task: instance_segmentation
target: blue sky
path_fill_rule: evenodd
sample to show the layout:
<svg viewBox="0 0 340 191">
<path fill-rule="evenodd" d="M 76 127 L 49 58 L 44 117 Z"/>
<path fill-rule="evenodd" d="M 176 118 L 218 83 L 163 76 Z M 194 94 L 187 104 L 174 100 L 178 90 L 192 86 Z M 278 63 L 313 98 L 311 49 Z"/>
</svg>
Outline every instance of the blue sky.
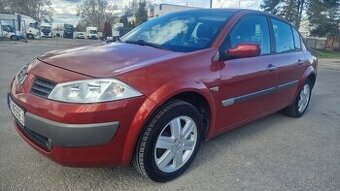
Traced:
<svg viewBox="0 0 340 191">
<path fill-rule="evenodd" d="M 53 18 L 55 23 L 67 23 L 75 25 L 78 23 L 79 19 L 76 15 L 77 13 L 77 6 L 81 4 L 82 0 L 51 0 L 53 11 Z M 242 8 L 253 9 L 259 9 L 260 4 L 262 0 L 213 0 L 213 8 L 239 8 L 239 4 Z M 150 2 L 158 4 L 163 3 L 192 6 L 199 7 L 208 8 L 210 4 L 210 0 L 149 0 Z M 117 13 L 122 12 L 124 8 L 131 1 L 127 0 L 109 0 L 110 3 L 118 6 Z"/>
</svg>

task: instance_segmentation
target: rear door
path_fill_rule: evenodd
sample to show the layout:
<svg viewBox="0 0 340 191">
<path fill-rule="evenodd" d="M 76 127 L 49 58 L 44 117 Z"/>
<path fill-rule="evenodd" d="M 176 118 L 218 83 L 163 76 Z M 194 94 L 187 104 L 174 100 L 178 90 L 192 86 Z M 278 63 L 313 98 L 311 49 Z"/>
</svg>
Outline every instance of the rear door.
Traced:
<svg viewBox="0 0 340 191">
<path fill-rule="evenodd" d="M 306 67 L 305 61 L 305 56 L 302 49 L 301 43 L 301 39 L 299 33 L 295 29 L 285 22 L 275 18 L 271 18 L 272 28 L 274 41 L 275 53 L 273 56 L 274 63 L 278 69 L 278 73 L 277 82 L 278 90 L 276 94 L 278 102 L 281 106 L 286 106 L 291 101 L 293 97 L 297 87 L 298 81 L 303 74 Z"/>
<path fill-rule="evenodd" d="M 224 44 L 222 47 L 222 51 L 226 51 L 230 48 L 233 48 L 240 44 L 251 43 L 259 44 L 261 49 L 261 55 L 256 57 L 231 59 L 227 59 L 223 64 L 223 68 L 221 68 L 221 80 L 220 91 L 221 100 L 219 117 L 219 121 L 221 125 L 221 129 L 232 127 L 252 119 L 271 108 L 276 103 L 271 94 L 271 92 L 275 89 L 276 79 L 276 69 L 273 64 L 274 61 L 271 58 L 271 42 L 268 21 L 266 16 L 257 14 L 250 14 L 242 17 L 234 27 L 226 38 Z"/>
</svg>

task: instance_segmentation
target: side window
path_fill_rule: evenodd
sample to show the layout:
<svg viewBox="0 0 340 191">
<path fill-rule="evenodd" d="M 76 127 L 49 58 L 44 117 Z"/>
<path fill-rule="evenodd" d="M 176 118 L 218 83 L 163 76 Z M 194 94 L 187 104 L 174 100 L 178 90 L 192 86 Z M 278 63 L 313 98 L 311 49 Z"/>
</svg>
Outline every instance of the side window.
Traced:
<svg viewBox="0 0 340 191">
<path fill-rule="evenodd" d="M 276 19 L 271 19 L 273 27 L 276 45 L 276 52 L 278 53 L 282 53 L 291 52 L 295 50 L 294 45 L 294 43 L 292 31 L 290 25 Z"/>
<path fill-rule="evenodd" d="M 2 25 L 3 31 L 8 32 L 14 32 L 13 28 L 9 25 Z"/>
<path fill-rule="evenodd" d="M 299 33 L 293 28 L 292 27 L 293 34 L 295 45 L 295 50 L 301 50 L 301 41 Z"/>
<path fill-rule="evenodd" d="M 270 42 L 270 35 L 267 20 L 265 16 L 255 15 L 250 15 L 252 16 L 247 16 L 240 19 L 240 20 L 233 29 L 230 33 L 228 37 L 227 42 L 228 47 L 233 48 L 237 46 L 238 44 L 243 43 L 254 43 L 259 44 L 259 45 L 261 49 L 261 55 L 269 54 L 271 53 Z"/>
</svg>

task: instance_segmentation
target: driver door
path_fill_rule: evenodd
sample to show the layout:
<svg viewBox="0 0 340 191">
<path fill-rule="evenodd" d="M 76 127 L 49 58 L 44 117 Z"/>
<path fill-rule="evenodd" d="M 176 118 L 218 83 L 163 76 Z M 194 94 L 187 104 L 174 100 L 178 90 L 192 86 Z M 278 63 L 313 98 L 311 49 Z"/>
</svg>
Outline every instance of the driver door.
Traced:
<svg viewBox="0 0 340 191">
<path fill-rule="evenodd" d="M 253 57 L 228 59 L 222 63 L 223 67 L 220 71 L 220 78 L 221 82 L 220 86 L 221 108 L 219 114 L 219 118 L 221 122 L 221 130 L 230 129 L 255 118 L 262 115 L 265 112 L 271 109 L 276 103 L 274 96 L 272 95 L 276 85 L 277 70 L 273 63 L 274 63 L 271 57 L 270 33 L 266 16 L 260 15 L 247 15 L 241 18 L 226 38 L 223 47 L 222 45 L 223 51 L 227 52 L 231 48 L 235 48 L 237 45 L 250 43 L 259 45 L 261 49 L 260 56 Z"/>
</svg>

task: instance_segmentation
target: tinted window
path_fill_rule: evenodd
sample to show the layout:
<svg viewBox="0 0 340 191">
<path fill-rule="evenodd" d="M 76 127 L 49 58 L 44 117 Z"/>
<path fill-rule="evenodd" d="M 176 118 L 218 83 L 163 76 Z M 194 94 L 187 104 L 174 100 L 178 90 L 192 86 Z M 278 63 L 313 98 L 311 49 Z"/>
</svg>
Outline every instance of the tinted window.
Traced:
<svg viewBox="0 0 340 191">
<path fill-rule="evenodd" d="M 282 53 L 294 51 L 294 44 L 292 32 L 290 25 L 287 24 L 281 21 L 274 19 L 270 20 L 272 21 L 275 39 L 276 45 L 276 52 L 278 53 Z"/>
<path fill-rule="evenodd" d="M 266 17 L 258 15 L 253 15 L 251 16 L 247 16 L 241 19 L 240 20 L 233 29 L 230 33 L 228 38 L 229 44 L 228 48 L 229 47 L 233 48 L 242 43 L 255 43 L 260 45 L 261 51 L 261 55 L 270 53 L 270 37 L 267 20 Z"/>
<path fill-rule="evenodd" d="M 292 28 L 293 32 L 293 34 L 295 45 L 295 49 L 297 50 L 301 50 L 301 42 L 299 34 L 294 28 Z"/>
<path fill-rule="evenodd" d="M 174 51 L 188 52 L 208 48 L 214 40 L 220 30 L 224 25 L 226 21 L 233 13 L 228 11 L 219 11 L 215 10 L 211 11 L 207 10 L 201 10 L 197 11 L 186 11 L 169 14 L 151 20 L 139 26 L 121 38 L 122 42 L 131 43 L 142 42 L 154 45 L 157 47 Z"/>
</svg>

